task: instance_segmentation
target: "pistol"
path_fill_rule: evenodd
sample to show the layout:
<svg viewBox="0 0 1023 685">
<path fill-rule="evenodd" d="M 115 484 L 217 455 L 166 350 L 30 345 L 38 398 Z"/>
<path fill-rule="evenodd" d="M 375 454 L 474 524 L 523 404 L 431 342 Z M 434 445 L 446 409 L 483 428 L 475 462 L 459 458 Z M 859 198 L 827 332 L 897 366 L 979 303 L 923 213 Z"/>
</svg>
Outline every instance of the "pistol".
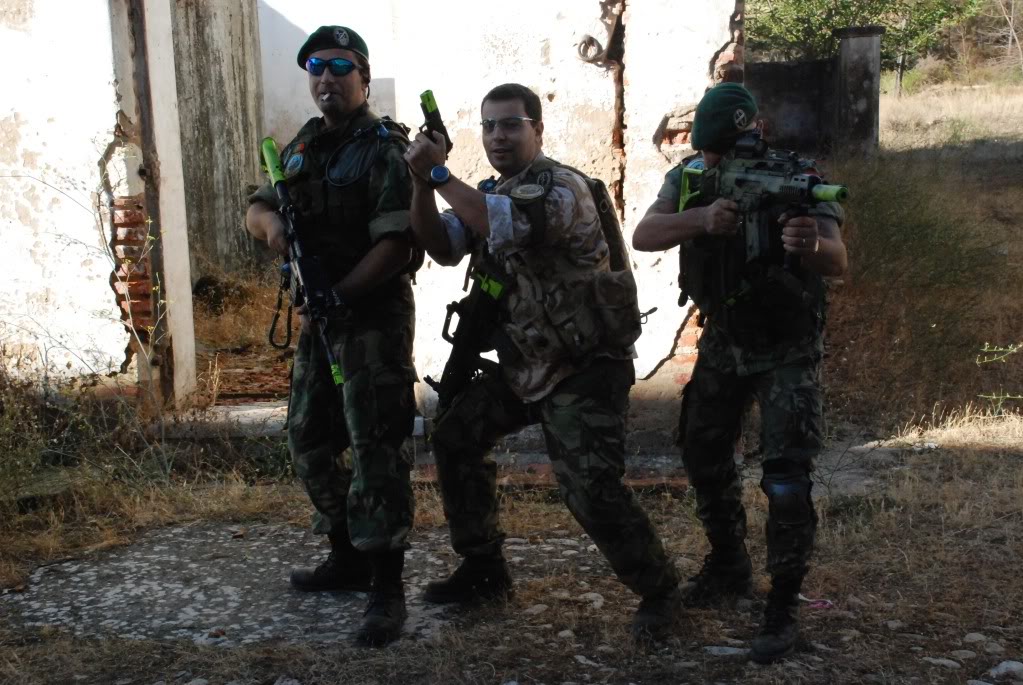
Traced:
<svg viewBox="0 0 1023 685">
<path fill-rule="evenodd" d="M 423 112 L 425 121 L 423 125 L 419 127 L 420 132 L 428 131 L 431 135 L 435 132 L 439 133 L 444 137 L 446 148 L 446 153 L 450 153 L 453 145 L 440 113 L 434 96 L 432 90 L 426 90 L 420 95 L 421 103 L 421 108 Z"/>
</svg>

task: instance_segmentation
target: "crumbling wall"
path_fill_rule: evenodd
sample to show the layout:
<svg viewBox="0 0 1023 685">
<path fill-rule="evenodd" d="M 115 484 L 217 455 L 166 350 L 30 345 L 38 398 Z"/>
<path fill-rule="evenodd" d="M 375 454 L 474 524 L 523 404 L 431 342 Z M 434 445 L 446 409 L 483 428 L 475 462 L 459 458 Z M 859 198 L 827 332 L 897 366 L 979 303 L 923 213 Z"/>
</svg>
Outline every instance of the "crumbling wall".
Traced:
<svg viewBox="0 0 1023 685">
<path fill-rule="evenodd" d="M 832 144 L 834 113 L 834 59 L 797 62 L 756 62 L 747 64 L 745 69 L 747 85 L 756 98 L 759 109 L 758 117 L 763 123 L 765 137 L 776 147 L 811 153 L 830 149 Z"/>
<path fill-rule="evenodd" d="M 625 176 L 624 180 L 625 222 L 628 236 L 657 195 L 667 171 L 692 152 L 688 139 L 694 110 L 706 89 L 721 79 L 741 77 L 742 43 L 742 2 L 719 0 L 685 4 L 684 12 L 673 0 L 631 0 L 624 15 Z M 697 334 L 690 306 L 678 306 L 678 247 L 661 253 L 633 253 L 637 273 L 641 307 L 644 311 L 656 308 L 638 344 L 637 374 L 641 379 L 632 392 L 634 446 L 668 448 L 677 418 L 681 390 L 690 377 L 695 359 Z"/>
<path fill-rule="evenodd" d="M 245 234 L 243 220 L 250 185 L 261 183 L 257 143 L 262 131 L 262 74 L 258 67 L 260 56 L 256 0 L 177 1 L 173 6 L 174 51 L 184 160 L 191 270 L 193 281 L 206 273 L 233 272 L 251 269 L 265 251 Z"/>
<path fill-rule="evenodd" d="M 0 144 L 5 152 L 0 163 L 0 226 L 6 256 L 0 279 L 0 361 L 26 375 L 48 374 L 67 375 L 116 373 L 123 366 L 128 339 L 109 280 L 113 264 L 101 211 L 105 188 L 110 184 L 108 165 L 120 113 L 111 46 L 111 19 L 107 0 L 7 0 L 0 7 L 0 59 L 7 67 L 0 95 Z M 33 59 L 30 68 L 25 60 L 47 53 L 54 58 Z M 73 55 L 73 67 L 57 55 Z M 60 51 L 46 50 L 41 46 L 64 46 Z"/>
</svg>

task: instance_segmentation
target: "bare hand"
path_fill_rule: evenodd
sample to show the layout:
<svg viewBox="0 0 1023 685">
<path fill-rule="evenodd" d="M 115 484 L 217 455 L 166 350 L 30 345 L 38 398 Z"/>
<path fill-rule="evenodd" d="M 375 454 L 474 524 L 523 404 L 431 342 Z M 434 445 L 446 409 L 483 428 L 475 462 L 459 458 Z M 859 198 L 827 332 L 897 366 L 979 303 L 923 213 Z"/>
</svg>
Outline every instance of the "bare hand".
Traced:
<svg viewBox="0 0 1023 685">
<path fill-rule="evenodd" d="M 284 222 L 276 212 L 268 215 L 268 225 L 266 234 L 266 238 L 268 246 L 282 256 L 287 256 L 289 253 L 289 249 Z"/>
<path fill-rule="evenodd" d="M 404 157 L 412 172 L 419 180 L 426 181 L 430 178 L 430 173 L 433 167 L 444 164 L 446 160 L 446 144 L 443 137 L 440 133 L 433 133 L 431 138 L 428 132 L 419 132 L 405 153 Z"/>
<path fill-rule="evenodd" d="M 782 235 L 783 247 L 788 253 L 799 256 L 806 256 L 814 254 L 820 249 L 820 236 L 817 222 L 815 218 L 810 216 L 797 216 L 791 217 L 787 214 L 782 216 L 779 220 L 783 225 Z"/>
<path fill-rule="evenodd" d="M 712 204 L 704 209 L 703 226 L 707 235 L 714 236 L 732 236 L 737 233 L 739 225 L 738 205 L 733 201 L 723 198 L 719 198 Z"/>
</svg>

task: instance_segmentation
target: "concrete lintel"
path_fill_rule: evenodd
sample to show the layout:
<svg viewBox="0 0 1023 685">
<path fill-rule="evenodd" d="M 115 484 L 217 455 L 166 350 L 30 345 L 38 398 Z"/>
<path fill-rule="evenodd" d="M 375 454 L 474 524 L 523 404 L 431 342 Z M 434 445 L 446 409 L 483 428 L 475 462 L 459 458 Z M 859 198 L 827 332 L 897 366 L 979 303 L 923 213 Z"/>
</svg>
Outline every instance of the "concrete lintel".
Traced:
<svg viewBox="0 0 1023 685">
<path fill-rule="evenodd" d="M 187 225 L 187 212 L 173 38 L 173 9 L 171 0 L 147 0 L 144 5 L 146 48 L 149 71 L 154 140 L 158 159 L 159 207 L 158 227 L 163 251 L 160 297 L 165 301 L 166 320 L 173 357 L 173 382 L 174 402 L 179 407 L 184 405 L 196 387 L 195 338 L 191 294 L 191 281 Z"/>
</svg>

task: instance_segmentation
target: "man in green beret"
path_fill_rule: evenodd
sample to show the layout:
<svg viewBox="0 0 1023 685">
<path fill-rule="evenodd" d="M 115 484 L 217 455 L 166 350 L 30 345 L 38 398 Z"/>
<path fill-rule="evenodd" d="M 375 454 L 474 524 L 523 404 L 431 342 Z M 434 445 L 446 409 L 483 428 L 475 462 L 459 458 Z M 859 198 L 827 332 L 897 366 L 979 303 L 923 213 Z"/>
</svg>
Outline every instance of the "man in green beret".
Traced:
<svg viewBox="0 0 1023 685">
<path fill-rule="evenodd" d="M 741 84 L 725 83 L 708 90 L 696 109 L 690 144 L 699 152 L 668 172 L 658 197 L 634 231 L 633 246 L 640 251 L 660 251 L 680 246 L 684 290 L 693 294 L 703 328 L 693 375 L 684 389 L 678 436 L 683 459 L 697 498 L 698 512 L 712 547 L 700 571 L 683 588 L 686 606 L 704 606 L 729 597 L 749 595 L 752 587 L 752 565 L 745 545 L 746 521 L 740 477 L 732 456 L 743 410 L 751 395 L 758 401 L 762 420 L 763 477 L 760 484 L 768 499 L 767 564 L 772 584 L 759 634 L 752 643 L 751 658 L 765 664 L 791 653 L 797 637 L 798 597 L 814 541 L 817 517 L 812 504 L 810 474 L 823 442 L 822 406 L 819 376 L 825 303 L 824 277 L 842 275 L 848 263 L 839 228 L 843 218 L 840 205 L 820 202 L 801 217 L 787 211 L 776 219 L 782 257 L 773 262 L 749 261 L 739 205 L 728 199 L 691 197 L 689 169 L 713 169 L 733 158 L 738 140 L 757 142 L 755 99 Z M 793 162 L 803 172 L 812 172 L 805 161 Z"/>
<path fill-rule="evenodd" d="M 411 180 L 403 155 L 408 142 L 406 128 L 371 112 L 366 102 L 371 78 L 367 43 L 354 31 L 344 26 L 324 26 L 315 31 L 300 49 L 297 63 L 306 71 L 311 97 L 322 115 L 309 120 L 281 153 L 288 189 L 299 214 L 298 233 L 306 253 L 317 258 L 344 305 L 333 308 L 328 331 L 345 379 L 340 396 L 333 382 L 320 337 L 311 333 L 303 309 L 299 309 L 303 327 L 293 361 L 288 421 L 288 442 L 295 469 L 315 506 L 314 532 L 328 536 L 332 550 L 325 561 L 315 568 L 294 570 L 290 583 L 299 591 L 371 591 L 369 604 L 356 638 L 366 645 L 381 645 L 398 638 L 406 615 L 402 575 L 407 537 L 413 522 L 413 496 L 410 483 L 411 456 L 404 442 L 412 433 L 415 409 L 413 386 L 416 376 L 412 360 L 414 306 L 410 276 L 422 261 L 422 254 L 414 245 L 409 227 Z M 246 219 L 247 230 L 284 256 L 289 250 L 273 189 L 267 184 L 251 196 Z M 342 462 L 342 451 L 351 449 L 352 467 Z"/>
</svg>

